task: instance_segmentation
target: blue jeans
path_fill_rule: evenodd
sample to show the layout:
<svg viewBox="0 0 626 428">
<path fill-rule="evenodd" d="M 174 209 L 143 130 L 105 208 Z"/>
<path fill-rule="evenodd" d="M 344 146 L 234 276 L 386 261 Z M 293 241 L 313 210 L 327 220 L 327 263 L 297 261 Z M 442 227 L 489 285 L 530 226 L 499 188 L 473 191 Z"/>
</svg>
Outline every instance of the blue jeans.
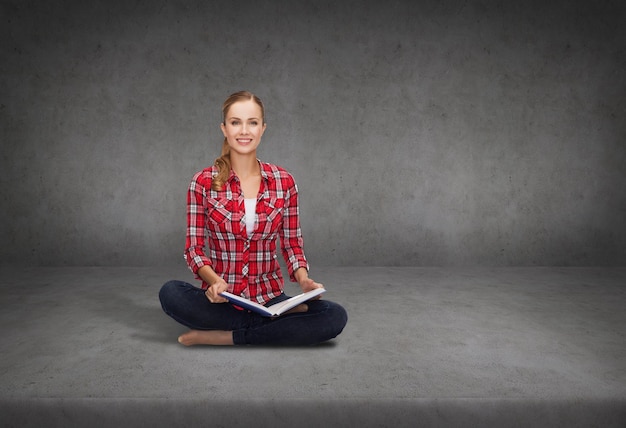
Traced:
<svg viewBox="0 0 626 428">
<path fill-rule="evenodd" d="M 182 281 L 173 280 L 163 284 L 159 294 L 160 301 L 164 312 L 178 322 L 192 329 L 199 330 L 224 330 L 233 332 L 233 340 L 236 345 L 310 345 L 327 341 L 337 336 L 343 329 L 347 322 L 347 314 L 344 308 L 337 304 L 324 299 L 307 301 L 308 311 L 284 315 L 273 319 L 250 312 L 238 309 L 227 303 L 215 304 L 210 302 L 205 295 L 205 290 Z M 284 294 L 270 301 L 267 306 L 288 298 Z"/>
</svg>

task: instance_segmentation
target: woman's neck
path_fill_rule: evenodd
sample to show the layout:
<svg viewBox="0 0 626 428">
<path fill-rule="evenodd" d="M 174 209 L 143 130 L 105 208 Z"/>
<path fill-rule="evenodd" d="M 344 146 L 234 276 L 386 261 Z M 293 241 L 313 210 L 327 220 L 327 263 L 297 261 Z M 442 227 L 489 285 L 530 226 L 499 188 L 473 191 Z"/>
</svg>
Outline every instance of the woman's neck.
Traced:
<svg viewBox="0 0 626 428">
<path fill-rule="evenodd" d="M 231 167 L 235 173 L 240 179 L 244 179 L 251 176 L 260 175 L 260 167 L 256 157 L 256 153 L 252 153 L 244 155 L 235 154 L 231 152 Z"/>
</svg>

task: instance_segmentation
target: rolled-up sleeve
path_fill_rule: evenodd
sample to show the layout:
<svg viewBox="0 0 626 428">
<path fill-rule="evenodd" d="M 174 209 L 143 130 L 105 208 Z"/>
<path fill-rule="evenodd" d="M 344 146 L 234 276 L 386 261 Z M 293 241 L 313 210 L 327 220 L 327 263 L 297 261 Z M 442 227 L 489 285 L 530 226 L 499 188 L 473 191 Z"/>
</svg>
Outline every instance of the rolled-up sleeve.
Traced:
<svg viewBox="0 0 626 428">
<path fill-rule="evenodd" d="M 280 237 L 282 253 L 286 263 L 290 279 L 293 282 L 297 281 L 294 276 L 295 271 L 302 267 L 309 269 L 309 266 L 303 250 L 303 240 L 301 228 L 298 201 L 298 188 L 293 178 L 289 176 L 290 183 L 288 183 L 285 201 L 285 206 L 282 227 Z"/>
<path fill-rule="evenodd" d="M 197 272 L 204 265 L 212 266 L 205 252 L 206 226 L 206 209 L 205 205 L 206 197 L 206 182 L 207 180 L 205 172 L 198 172 L 193 178 L 188 189 L 187 200 L 187 218 L 186 241 L 184 257 L 191 271 L 199 278 Z M 208 184 L 210 185 L 210 179 Z"/>
</svg>

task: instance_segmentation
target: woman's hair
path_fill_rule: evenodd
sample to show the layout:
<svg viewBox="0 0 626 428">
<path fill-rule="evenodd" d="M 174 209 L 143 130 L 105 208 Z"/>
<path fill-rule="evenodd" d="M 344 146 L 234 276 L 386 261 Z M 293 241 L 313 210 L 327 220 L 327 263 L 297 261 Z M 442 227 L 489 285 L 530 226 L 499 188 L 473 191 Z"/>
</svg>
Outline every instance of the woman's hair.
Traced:
<svg viewBox="0 0 626 428">
<path fill-rule="evenodd" d="M 218 175 L 213 178 L 211 188 L 217 191 L 221 190 L 228 179 L 231 170 L 230 149 L 226 138 L 224 138 L 220 157 L 216 159 L 214 164 L 219 170 Z M 226 117 L 231 106 L 235 103 L 242 101 L 247 101 L 252 100 L 261 108 L 261 118 L 263 123 L 265 123 L 265 117 L 264 106 L 260 98 L 248 91 L 240 91 L 230 95 L 224 102 L 222 107 L 223 119 L 222 123 L 226 125 Z"/>
</svg>

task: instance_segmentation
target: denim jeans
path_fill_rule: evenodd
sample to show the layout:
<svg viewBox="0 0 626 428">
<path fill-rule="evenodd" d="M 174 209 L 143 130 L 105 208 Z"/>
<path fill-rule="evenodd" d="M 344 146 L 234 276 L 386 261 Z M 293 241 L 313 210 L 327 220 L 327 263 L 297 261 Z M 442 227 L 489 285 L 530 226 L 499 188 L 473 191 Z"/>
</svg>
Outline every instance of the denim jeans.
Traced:
<svg viewBox="0 0 626 428">
<path fill-rule="evenodd" d="M 199 330 L 224 330 L 233 332 L 233 340 L 236 345 L 310 345 L 327 341 L 337 336 L 343 329 L 347 322 L 347 314 L 343 307 L 333 302 L 321 299 L 307 301 L 308 311 L 284 315 L 276 318 L 268 318 L 255 313 L 237 309 L 228 303 L 211 303 L 205 295 L 205 290 L 182 281 L 173 280 L 164 284 L 160 290 L 159 297 L 164 312 L 178 322 L 192 329 Z M 286 299 L 289 297 L 284 294 L 268 302 L 267 306 Z"/>
</svg>

